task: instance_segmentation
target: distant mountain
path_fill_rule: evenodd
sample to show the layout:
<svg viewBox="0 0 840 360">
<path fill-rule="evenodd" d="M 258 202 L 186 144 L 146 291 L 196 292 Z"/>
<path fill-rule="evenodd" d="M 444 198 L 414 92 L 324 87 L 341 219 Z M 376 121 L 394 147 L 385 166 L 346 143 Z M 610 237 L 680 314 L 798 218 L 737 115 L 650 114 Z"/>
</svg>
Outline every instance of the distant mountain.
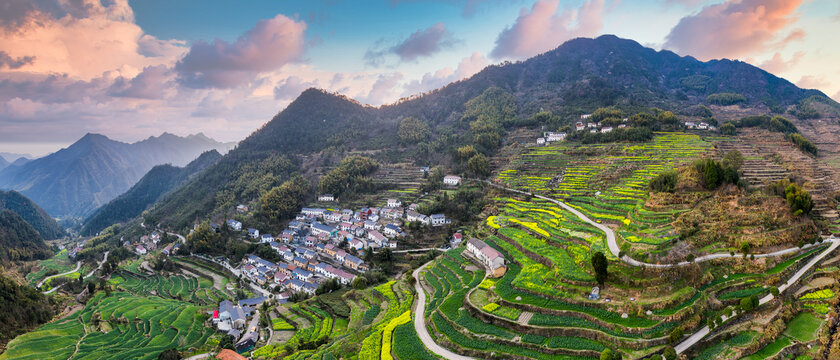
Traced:
<svg viewBox="0 0 840 360">
<path fill-rule="evenodd" d="M 155 165 L 168 164 L 183 166 L 207 150 L 215 149 L 224 153 L 234 145 L 217 142 L 201 134 L 182 137 L 165 133 L 158 137 L 153 137 L 131 144 L 115 141 L 99 134 L 88 134 L 69 147 L 19 166 L 12 166 L 0 171 L 0 188 L 19 191 L 40 205 L 54 217 L 83 217 L 127 190 Z"/>
<path fill-rule="evenodd" d="M 19 157 L 10 164 L 10 165 L 19 166 L 23 165 L 31 161 L 32 161 L 32 159 L 24 157 Z"/>
<path fill-rule="evenodd" d="M 10 163 L 2 157 L 0 157 L 0 170 L 2 170 L 10 165 Z"/>
<path fill-rule="evenodd" d="M 7 161 L 11 163 L 18 159 L 23 158 L 29 160 L 33 159 L 36 157 L 31 154 L 25 153 L 16 153 L 4 152 L 0 152 L 0 158 L 4 158 Z"/>
<path fill-rule="evenodd" d="M 179 228 L 190 225 L 195 219 L 225 212 L 232 204 L 255 200 L 255 194 L 241 190 L 275 186 L 292 172 L 312 170 L 295 168 L 308 160 L 307 156 L 327 149 L 331 151 L 382 150 L 383 156 L 411 159 L 420 164 L 444 163 L 454 148 L 475 142 L 468 121 L 461 120 L 471 99 L 476 99 L 490 88 L 498 88 L 513 99 L 513 120 L 502 125 L 507 128 L 521 127 L 558 126 L 537 120 L 519 123 L 518 119 L 531 119 L 537 112 L 550 111 L 565 124 L 571 124 L 583 114 L 604 106 L 616 106 L 629 111 L 643 111 L 653 107 L 676 111 L 696 105 L 710 105 L 710 99 L 727 97 L 742 98 L 740 106 L 779 111 L 800 106 L 806 99 L 819 98 L 834 103 L 818 90 L 804 90 L 785 80 L 744 62 L 727 60 L 703 62 L 668 51 L 658 51 L 644 47 L 634 41 L 608 35 L 593 39 L 582 38 L 571 40 L 557 48 L 522 62 L 489 66 L 470 78 L 421 95 L 403 99 L 398 103 L 377 108 L 366 106 L 344 96 L 309 88 L 264 126 L 247 138 L 215 165 L 157 203 L 149 212 L 149 217 Z M 412 149 L 401 144 L 398 134 L 399 123 L 406 117 L 416 117 L 429 125 L 433 139 Z M 267 160 L 288 165 L 255 171 Z M 487 103 L 493 103 L 494 99 L 482 99 Z M 255 183 L 265 178 L 271 181 Z"/>
<path fill-rule="evenodd" d="M 165 194 L 171 191 L 188 180 L 193 176 L 219 160 L 223 156 L 215 150 L 211 150 L 204 153 L 184 167 L 177 167 L 167 164 L 155 166 L 129 190 L 98 209 L 85 221 L 81 231 L 81 235 L 92 235 L 113 224 L 130 220 L 138 216 L 148 207 Z"/>
<path fill-rule="evenodd" d="M 53 253 L 46 244 L 41 236 L 35 228 L 24 220 L 21 216 L 9 210 L 0 210 L 0 260 L 5 261 L 13 261 L 43 259 L 50 257 Z"/>
<path fill-rule="evenodd" d="M 0 191 L 0 210 L 9 210 L 15 213 L 21 217 L 35 229 L 45 240 L 52 240 L 64 236 L 64 231 L 60 225 L 44 210 L 23 195 L 15 191 Z"/>
</svg>

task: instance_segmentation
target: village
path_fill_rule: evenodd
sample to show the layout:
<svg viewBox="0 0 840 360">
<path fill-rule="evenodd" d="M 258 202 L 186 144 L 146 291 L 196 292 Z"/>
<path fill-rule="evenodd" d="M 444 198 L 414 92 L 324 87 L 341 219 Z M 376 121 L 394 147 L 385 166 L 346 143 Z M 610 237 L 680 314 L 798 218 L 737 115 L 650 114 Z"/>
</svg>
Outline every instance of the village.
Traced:
<svg viewBox="0 0 840 360">
<path fill-rule="evenodd" d="M 321 207 L 306 207 L 278 234 L 265 233 L 256 228 L 248 228 L 240 221 L 230 218 L 223 225 L 213 222 L 209 225 L 214 232 L 221 232 L 223 226 L 239 236 L 241 241 L 266 244 L 279 255 L 280 261 L 272 262 L 251 253 L 235 265 L 225 257 L 208 257 L 196 254 L 191 255 L 222 266 L 247 284 L 256 296 L 234 302 L 226 300 L 220 302 L 218 308 L 210 313 L 212 324 L 218 331 L 233 337 L 238 352 L 251 347 L 259 340 L 257 307 L 267 300 L 273 300 L 280 304 L 286 303 L 294 296 L 301 298 L 314 296 L 321 286 L 349 286 L 372 267 L 362 259 L 369 252 L 374 253 L 381 250 L 396 251 L 406 236 L 405 227 L 412 223 L 430 227 L 443 227 L 453 222 L 443 214 L 422 214 L 418 212 L 419 205 L 414 203 L 406 205 L 399 199 L 391 198 L 379 207 L 363 207 L 357 210 L 346 209 L 338 210 Z M 184 240 L 168 243 L 165 232 L 154 231 L 150 234 L 141 236 L 136 242 L 125 241 L 122 245 L 141 256 L 160 250 L 160 254 L 168 256 L 178 254 Z M 442 180 L 444 186 L 452 188 L 462 185 L 462 177 L 447 174 Z M 332 194 L 322 194 L 316 199 L 321 206 L 338 202 Z M 497 270 L 503 258 L 498 254 L 488 253 L 493 258 L 487 260 L 490 268 Z M 462 233 L 455 233 L 449 241 L 449 246 L 458 246 L 462 241 Z M 487 258 L 488 247 L 475 250 L 475 256 L 482 261 Z M 249 206 L 242 204 L 236 207 L 236 212 L 241 214 L 249 212 Z M 159 249 L 160 243 L 167 244 Z"/>
</svg>

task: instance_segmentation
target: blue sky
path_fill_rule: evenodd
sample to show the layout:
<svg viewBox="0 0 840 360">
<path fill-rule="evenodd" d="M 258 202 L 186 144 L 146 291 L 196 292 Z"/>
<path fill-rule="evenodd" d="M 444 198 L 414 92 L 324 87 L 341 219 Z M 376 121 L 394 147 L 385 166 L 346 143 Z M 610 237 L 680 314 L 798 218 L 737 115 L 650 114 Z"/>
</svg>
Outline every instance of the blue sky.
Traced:
<svg viewBox="0 0 840 360">
<path fill-rule="evenodd" d="M 375 107 L 470 76 L 485 66 L 507 60 L 521 60 L 554 48 L 570 38 L 614 34 L 657 49 L 667 49 L 704 60 L 726 57 L 746 61 L 807 88 L 816 88 L 840 100 L 840 52 L 834 35 L 840 33 L 840 4 L 835 0 L 485 0 L 254 1 L 240 2 L 213 0 L 5 0 L 0 3 L 0 145 L 0 150 L 44 154 L 68 145 L 89 131 L 132 142 L 166 131 L 182 135 L 199 132 L 224 141 L 238 141 L 270 119 L 308 86 L 340 92 Z"/>
</svg>

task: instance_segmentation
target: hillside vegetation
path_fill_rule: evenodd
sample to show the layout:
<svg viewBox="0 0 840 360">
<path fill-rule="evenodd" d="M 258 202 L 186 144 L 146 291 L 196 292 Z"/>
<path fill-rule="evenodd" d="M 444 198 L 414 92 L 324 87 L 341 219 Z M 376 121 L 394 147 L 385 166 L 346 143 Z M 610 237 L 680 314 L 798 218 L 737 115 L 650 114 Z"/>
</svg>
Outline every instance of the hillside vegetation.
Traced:
<svg viewBox="0 0 840 360">
<path fill-rule="evenodd" d="M 28 223 L 21 217 L 15 213 L 9 210 L 0 210 L 0 261 L 13 261 L 43 259 L 50 257 L 54 253 L 47 246 L 40 234 Z"/>
<path fill-rule="evenodd" d="M 96 210 L 91 216 L 87 218 L 80 232 L 83 236 L 92 235 L 113 224 L 130 220 L 138 216 L 158 199 L 187 181 L 192 176 L 218 161 L 222 157 L 215 149 L 204 153 L 184 167 L 178 167 L 167 164 L 155 166 L 128 191 Z"/>
<path fill-rule="evenodd" d="M 64 236 L 64 231 L 61 227 L 49 214 L 28 198 L 15 191 L 7 191 L 9 192 L 0 191 L 0 209 L 7 209 L 12 211 L 19 215 L 37 230 L 44 239 L 49 240 L 55 239 Z"/>
</svg>

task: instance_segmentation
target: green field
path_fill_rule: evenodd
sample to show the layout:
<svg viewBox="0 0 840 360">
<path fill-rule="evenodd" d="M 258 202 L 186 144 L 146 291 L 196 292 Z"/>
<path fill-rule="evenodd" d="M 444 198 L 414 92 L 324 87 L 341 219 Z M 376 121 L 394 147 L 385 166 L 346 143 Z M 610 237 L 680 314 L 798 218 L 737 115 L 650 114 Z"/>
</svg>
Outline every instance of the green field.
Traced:
<svg viewBox="0 0 840 360">
<path fill-rule="evenodd" d="M 1 359 L 156 359 L 159 353 L 169 348 L 188 349 L 201 347 L 215 331 L 203 325 L 208 316 L 201 308 L 181 301 L 151 296 L 144 296 L 123 292 L 115 292 L 108 296 L 102 290 L 90 299 L 84 309 L 64 319 L 49 323 L 16 338 L 8 344 L 6 352 L 0 355 Z"/>
</svg>

